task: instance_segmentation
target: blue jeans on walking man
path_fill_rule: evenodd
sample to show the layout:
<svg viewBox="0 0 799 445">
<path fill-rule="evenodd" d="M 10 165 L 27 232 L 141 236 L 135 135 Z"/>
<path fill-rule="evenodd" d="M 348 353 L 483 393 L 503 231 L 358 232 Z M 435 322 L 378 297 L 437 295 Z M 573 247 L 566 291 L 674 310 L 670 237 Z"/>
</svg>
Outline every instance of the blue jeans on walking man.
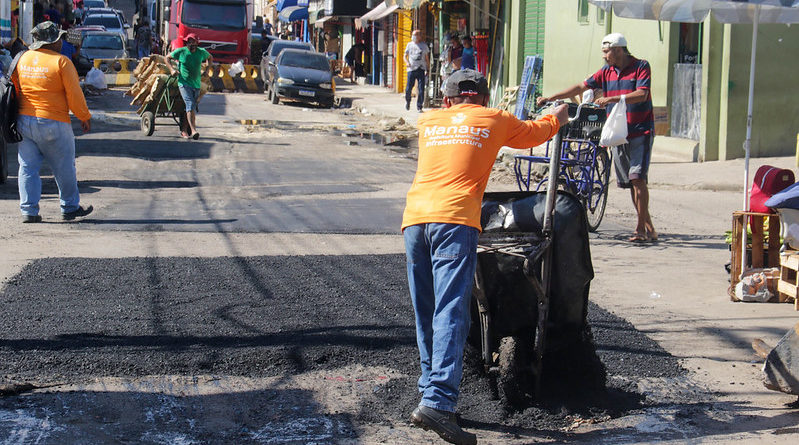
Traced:
<svg viewBox="0 0 799 445">
<path fill-rule="evenodd" d="M 412 93 L 414 82 L 418 82 L 417 93 L 417 110 L 421 111 L 423 107 L 425 87 L 425 71 L 422 67 L 418 69 L 407 72 L 407 78 L 405 94 L 406 108 L 408 108 L 411 101 Z"/>
<path fill-rule="evenodd" d="M 406 227 L 403 232 L 405 242 L 409 285 L 415 316 L 417 342 L 420 354 L 421 374 L 417 386 L 422 396 L 421 404 L 434 409 L 455 412 L 459 393 L 459 386 L 462 375 L 464 348 L 470 325 L 470 306 L 473 280 L 477 257 L 476 251 L 479 231 L 472 227 L 456 224 L 428 223 Z"/>
<path fill-rule="evenodd" d="M 40 173 L 43 160 L 47 161 L 53 172 L 59 191 L 60 204 L 62 213 L 78 211 L 80 199 L 76 175 L 75 158 L 75 143 L 74 134 L 70 123 L 24 115 L 18 117 L 18 127 L 23 139 L 18 145 L 18 159 L 19 163 L 18 184 L 20 199 L 20 208 L 23 215 L 38 215 L 42 188 Z"/>
</svg>

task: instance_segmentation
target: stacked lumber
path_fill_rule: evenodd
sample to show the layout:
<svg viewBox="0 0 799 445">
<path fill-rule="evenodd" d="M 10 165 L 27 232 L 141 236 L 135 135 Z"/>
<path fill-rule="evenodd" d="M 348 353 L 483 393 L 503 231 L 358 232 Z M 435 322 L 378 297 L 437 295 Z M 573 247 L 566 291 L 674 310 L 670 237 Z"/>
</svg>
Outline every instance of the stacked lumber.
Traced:
<svg viewBox="0 0 799 445">
<path fill-rule="evenodd" d="M 125 94 L 134 98 L 130 104 L 139 106 L 137 113 L 141 114 L 151 102 L 160 98 L 169 76 L 169 70 L 167 67 L 165 57 L 160 55 L 152 55 L 142 59 L 135 69 L 133 73 L 137 80 Z M 182 99 L 179 91 L 177 87 L 170 89 L 169 96 L 182 106 Z M 203 76 L 202 84 L 199 96 L 201 98 L 209 89 L 209 80 Z"/>
</svg>

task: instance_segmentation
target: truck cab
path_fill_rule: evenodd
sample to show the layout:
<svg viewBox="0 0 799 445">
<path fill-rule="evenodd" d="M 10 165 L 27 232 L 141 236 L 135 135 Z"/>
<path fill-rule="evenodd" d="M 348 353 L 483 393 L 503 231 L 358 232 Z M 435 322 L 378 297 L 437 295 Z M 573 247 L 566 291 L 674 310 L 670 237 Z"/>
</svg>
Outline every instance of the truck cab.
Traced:
<svg viewBox="0 0 799 445">
<path fill-rule="evenodd" d="M 176 49 L 185 45 L 184 39 L 187 34 L 194 33 L 199 37 L 199 45 L 209 51 L 216 62 L 227 63 L 234 63 L 239 60 L 243 60 L 245 64 L 249 63 L 250 53 L 252 9 L 252 0 L 171 0 L 168 39 L 171 43 L 171 49 Z"/>
</svg>

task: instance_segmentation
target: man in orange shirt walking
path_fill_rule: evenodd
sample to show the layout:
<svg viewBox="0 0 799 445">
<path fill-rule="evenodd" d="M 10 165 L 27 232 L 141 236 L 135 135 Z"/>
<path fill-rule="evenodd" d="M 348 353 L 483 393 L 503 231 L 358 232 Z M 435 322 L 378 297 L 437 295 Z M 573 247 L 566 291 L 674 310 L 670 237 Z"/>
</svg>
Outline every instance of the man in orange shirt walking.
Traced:
<svg viewBox="0 0 799 445">
<path fill-rule="evenodd" d="M 70 220 L 87 215 L 93 211 L 93 206 L 81 207 L 75 165 L 75 141 L 69 113 L 70 109 L 80 121 L 84 133 L 91 130 L 90 113 L 80 86 L 77 72 L 71 61 L 60 53 L 63 35 L 67 32 L 61 30 L 53 23 L 48 21 L 37 25 L 31 32 L 33 40 L 30 50 L 21 55 L 12 78 L 18 93 L 19 109 L 18 128 L 23 139 L 18 145 L 20 206 L 24 223 L 39 223 L 43 219 L 39 213 L 39 203 L 42 187 L 39 173 L 43 160 L 47 160 L 54 174 L 59 191 L 62 219 Z"/>
<path fill-rule="evenodd" d="M 463 361 L 463 353 L 470 322 L 470 299 L 476 263 L 476 251 L 480 225 L 481 201 L 499 149 L 503 146 L 525 148 L 538 145 L 552 137 L 568 118 L 566 105 L 557 107 L 553 114 L 536 121 L 521 121 L 505 111 L 487 108 L 489 93 L 486 79 L 475 70 L 465 69 L 452 73 L 443 86 L 445 109 L 432 111 L 421 116 L 418 121 L 420 140 L 417 172 L 408 194 L 402 226 L 406 249 L 408 281 L 414 309 L 421 368 L 418 389 L 422 395 L 421 402 L 411 415 L 411 421 L 417 426 L 434 431 L 446 441 L 457 444 L 475 444 L 476 435 L 462 431 L 455 418 Z"/>
</svg>

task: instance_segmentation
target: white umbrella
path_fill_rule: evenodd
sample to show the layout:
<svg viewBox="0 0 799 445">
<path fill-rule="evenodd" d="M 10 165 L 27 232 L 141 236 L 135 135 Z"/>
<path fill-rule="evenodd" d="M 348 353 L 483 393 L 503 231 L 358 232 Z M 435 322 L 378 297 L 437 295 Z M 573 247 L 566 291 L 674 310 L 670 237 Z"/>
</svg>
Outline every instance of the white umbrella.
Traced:
<svg viewBox="0 0 799 445">
<path fill-rule="evenodd" d="M 758 26 L 761 23 L 799 23 L 799 0 L 589 0 L 589 2 L 607 11 L 612 10 L 618 17 L 696 23 L 704 21 L 708 14 L 712 13 L 719 22 L 734 24 L 753 24 L 746 131 L 746 138 L 743 145 L 745 153 L 744 194 L 744 210 L 749 210 L 749 162 L 750 158 L 755 68 Z"/>
</svg>

